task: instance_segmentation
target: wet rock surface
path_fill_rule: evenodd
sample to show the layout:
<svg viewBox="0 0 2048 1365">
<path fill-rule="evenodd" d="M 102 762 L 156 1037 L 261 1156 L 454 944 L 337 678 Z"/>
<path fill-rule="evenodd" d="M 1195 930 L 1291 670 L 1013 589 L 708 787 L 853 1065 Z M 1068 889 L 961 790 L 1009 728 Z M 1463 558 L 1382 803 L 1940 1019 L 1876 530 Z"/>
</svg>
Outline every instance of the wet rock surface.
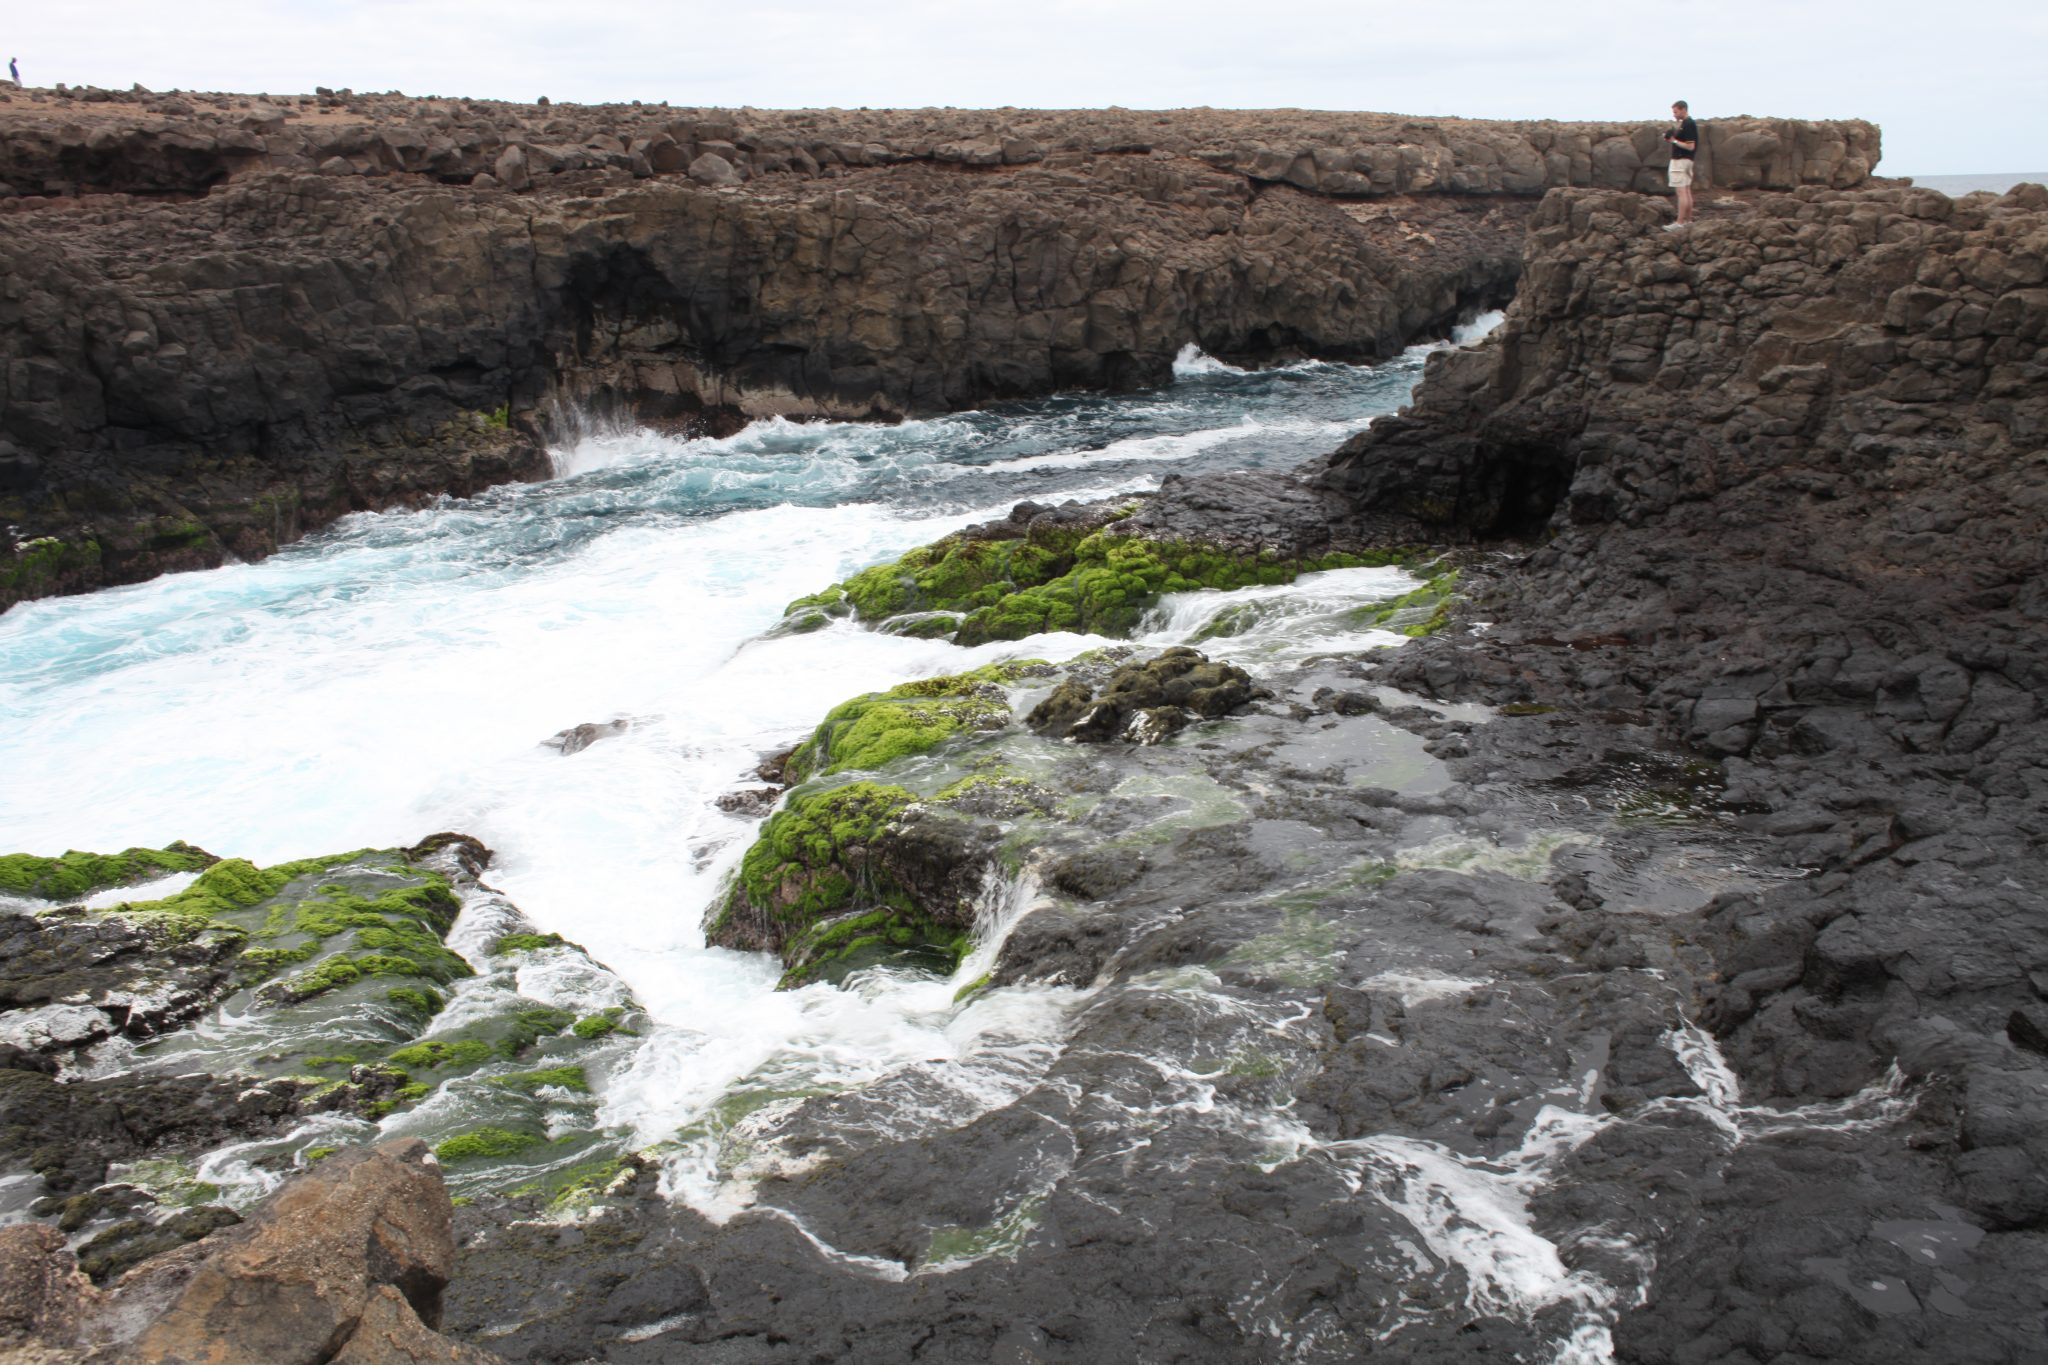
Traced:
<svg viewBox="0 0 2048 1365">
<path fill-rule="evenodd" d="M 985 973 L 958 984 L 949 1053 L 832 1093 L 772 1087 L 727 1097 L 645 1157 L 621 1157 L 566 1077 L 634 1013 L 504 1010 L 490 1032 L 419 1036 L 413 1074 L 512 1097 L 510 1115 L 441 1143 L 450 1177 L 479 1192 L 443 1243 L 425 1189 L 370 1233 L 394 1272 L 263 1281 L 332 1359 L 463 1358 L 433 1327 L 514 1360 L 1467 1361 L 1481 1356 L 1659 1361 L 2029 1361 L 2040 1354 L 2044 1086 L 2043 789 L 2038 306 L 2041 205 L 1884 192 L 1793 196 L 1674 237 L 1638 198 L 1567 192 L 1545 201 L 1512 320 L 1482 351 L 1437 361 L 1411 413 L 1379 425 L 1309 477 L 1179 482 L 1118 524 L 1294 557 L 1326 547 L 1465 540 L 1463 608 L 1396 652 L 1231 639 L 1265 695 L 1140 746 L 1066 744 L 1013 727 L 957 726 L 833 788 L 888 787 L 886 820 L 835 819 L 792 904 L 863 862 L 920 887 L 989 939 Z M 91 1295 L 42 1224 L 0 1237 L 0 1331 L 71 1332 Z M 509 997 L 520 955 L 597 970 L 481 895 L 469 954 Z M 246 1224 L 140 1261 L 129 1278 L 165 1286 L 163 1330 L 214 1331 L 206 1302 L 170 1296 L 206 1248 L 255 1246 Z M 100 1237 L 137 1207 L 89 1170 L 37 1216 Z M 61 1074 L 71 1042 L 0 1053 L 30 1093 L 92 1094 Z M 1077 717 L 1120 670 L 1193 676 L 1135 651 L 1103 656 L 1067 700 Z M 398 1095 L 356 1062 L 349 1104 Z M 717 1221 L 675 1203 L 664 1188 L 716 1192 Z M 1371 601 L 1344 609 L 1359 630 L 1399 619 Z M 805 775 L 818 750 L 772 763 L 763 780 Z M 536 174 L 526 152 L 497 161 L 504 183 Z M 675 170 L 732 156 L 678 145 Z M 956 787 L 952 816 L 911 812 Z"/>
<path fill-rule="evenodd" d="M 1998 204 L 1893 192 L 1793 198 L 1677 238 L 1617 197 L 1559 196 L 1529 255 L 1530 291 L 1485 349 L 1437 361 L 1415 404 L 1276 497 L 1314 506 L 1331 541 L 1460 537 L 1476 542 L 1451 627 L 1390 654 L 1259 671 L 1275 695 L 1246 714 L 1108 759 L 1072 745 L 1046 786 L 1090 798 L 1042 841 L 1041 890 L 1002 945 L 994 990 L 1047 982 L 1076 993 L 1055 1054 L 943 1133 L 876 1141 L 859 1095 L 814 1100 L 735 1126 L 723 1148 L 749 1203 L 719 1228 L 638 1198 L 601 1212 L 611 1276 L 660 1228 L 710 1299 L 620 1334 L 582 1308 L 547 1308 L 550 1333 L 495 1327 L 532 1235 L 476 1230 L 452 1311 L 514 1359 L 566 1360 L 564 1318 L 585 1322 L 604 1359 L 897 1358 L 1268 1360 L 1574 1351 L 1631 1360 L 2026 1361 L 2039 1354 L 2042 829 L 2038 510 L 2042 488 L 2026 323 L 2040 228 L 2026 191 Z M 2019 330 L 1915 331 L 1952 301 Z M 1165 492 L 1132 521 L 1230 501 L 1198 486 Z M 1603 370 L 1635 332 L 1657 336 L 1641 379 Z M 1793 363 L 1813 365 L 1810 388 L 1778 402 Z M 1177 757 L 1209 787 L 1162 788 Z M 1949 293 L 1917 311 L 1894 299 L 1912 288 Z M 1547 524 L 1540 548 L 1500 537 Z"/>
<path fill-rule="evenodd" d="M 2040 1008 L 2047 811 L 2042 516 L 2048 505 L 2038 327 L 2046 197 L 2027 187 L 2001 199 L 1889 191 L 1767 199 L 1753 218 L 1670 235 L 1613 196 L 1558 196 L 1533 227 L 1524 296 L 1486 349 L 1434 362 L 1414 407 L 1339 451 L 1323 479 L 1358 516 L 1484 537 L 1547 517 L 1552 538 L 1491 578 L 1471 610 L 1500 623 L 1484 634 L 1431 640 L 1392 661 L 1387 679 L 1434 694 L 1638 716 L 1717 767 L 1740 822 L 1804 875 L 1780 885 L 1716 897 L 1687 931 L 1709 958 L 1699 1008 L 1754 1094 L 1834 1102 L 1895 1066 L 1933 1090 L 1907 1153 L 1884 1141 L 1842 1142 L 1807 1165 L 1744 1148 L 1729 1200 L 1765 1211 L 1755 1222 L 1688 1219 L 1672 1248 L 1683 1270 L 1617 1333 L 1630 1357 L 1656 1361 L 1794 1352 L 1825 1359 L 2023 1358 L 2019 1323 L 2035 1308 L 2006 1267 L 2035 1257 L 2042 1216 L 2031 1114 L 2048 1097 L 2048 1070 L 2027 1043 Z M 1903 1222 L 1962 1252 L 1951 1280 L 1878 1230 Z"/>
<path fill-rule="evenodd" d="M 1031 729 L 1049 738 L 1098 743 L 1121 739 L 1157 744 L 1196 719 L 1219 719 L 1261 695 L 1244 669 L 1212 662 L 1197 650 L 1174 647 L 1140 663 L 1125 664 L 1110 675 L 1099 690 L 1078 679 L 1067 679 L 1025 718 Z"/>
<path fill-rule="evenodd" d="M 514 1184 L 552 1192 L 589 1179 L 622 1145 L 589 1123 L 592 1086 L 642 1020 L 623 984 L 558 935 L 543 934 L 478 878 L 492 855 L 467 835 L 438 834 L 407 850 L 368 850 L 259 869 L 242 860 L 217 860 L 171 896 L 90 908 L 15 901 L 0 922 L 0 989 L 11 1006 L 0 1017 L 0 1216 L 42 1218 L 68 1234 L 84 1272 L 101 1282 L 229 1224 L 280 1181 L 392 1123 L 429 1139 L 459 1185 Z"/>
<path fill-rule="evenodd" d="M 1 1344 L 11 1359 L 80 1362 L 264 1361 L 269 1362 L 390 1361 L 489 1362 L 497 1357 L 438 1335 L 440 1300 L 453 1254 L 449 1198 L 423 1143 L 402 1141 L 343 1151 L 286 1186 L 242 1219 L 188 1215 L 178 1238 L 155 1247 L 154 1257 L 110 1266 L 102 1252 L 105 1236 L 88 1245 L 76 1262 L 53 1229 L 35 1225 L 0 1228 Z M 116 1282 L 98 1291 L 79 1272 Z"/>
<path fill-rule="evenodd" d="M 1075 799 L 1032 826 L 1039 881 L 992 967 L 986 1009 L 1014 990 L 1065 990 L 1053 1048 L 1020 1047 L 995 1024 L 974 1055 L 914 1068 L 867 1091 L 794 1099 L 706 1133 L 714 1169 L 744 1209 L 717 1226 L 638 1187 L 603 1200 L 576 1226 L 523 1224 L 515 1209 L 468 1209 L 448 1327 L 515 1360 L 629 1360 L 1003 1358 L 1086 1361 L 1134 1351 L 1165 1360 L 1353 1359 L 1374 1342 L 1408 1360 L 1468 1360 L 1477 1341 L 1507 1352 L 1602 1330 L 1676 1231 L 1652 1196 L 1696 1198 L 1700 1175 L 1740 1149 L 1743 1118 L 1687 1044 L 1688 981 L 1708 959 L 1673 928 L 1721 893 L 1786 875 L 1751 867 L 1766 847 L 1710 796 L 1672 823 L 1638 823 L 1635 789 L 1616 772 L 1531 791 L 1559 736 L 1551 716 L 1483 720 L 1380 691 L 1369 659 L 1260 670 L 1275 695 L 1155 746 L 1116 750 L 980 734 L 958 742 Z M 1908 1103 L 1875 1086 L 1834 1112 L 1772 1116 L 1788 1141 L 1834 1143 L 1843 1118 L 1895 1133 Z M 1661 782 L 1685 771 L 1648 725 L 1609 723 L 1585 735 Z M 925 1090 L 981 1097 L 926 1133 L 896 1136 L 884 1117 Z M 1370 690 L 1401 723 L 1312 701 Z M 1491 775 L 1459 784 L 1429 748 L 1457 749 Z M 627 1288 L 661 1276 L 667 1312 Z M 1460 1237 L 1490 1198 L 1498 1220 Z"/>
</svg>

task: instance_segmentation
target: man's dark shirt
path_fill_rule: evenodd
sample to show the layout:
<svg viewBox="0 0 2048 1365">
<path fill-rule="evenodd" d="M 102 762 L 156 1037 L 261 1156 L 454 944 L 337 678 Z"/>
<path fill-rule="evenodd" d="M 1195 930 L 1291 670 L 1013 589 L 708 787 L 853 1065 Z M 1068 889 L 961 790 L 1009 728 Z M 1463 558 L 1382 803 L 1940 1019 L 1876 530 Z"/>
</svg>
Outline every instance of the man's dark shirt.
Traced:
<svg viewBox="0 0 2048 1365">
<path fill-rule="evenodd" d="M 1696 156 L 1698 136 L 1696 122 L 1689 116 L 1678 125 L 1674 135 L 1675 139 L 1671 149 L 1673 159 L 1693 160 Z M 1675 144 L 1679 142 L 1694 144 L 1690 149 Z"/>
</svg>

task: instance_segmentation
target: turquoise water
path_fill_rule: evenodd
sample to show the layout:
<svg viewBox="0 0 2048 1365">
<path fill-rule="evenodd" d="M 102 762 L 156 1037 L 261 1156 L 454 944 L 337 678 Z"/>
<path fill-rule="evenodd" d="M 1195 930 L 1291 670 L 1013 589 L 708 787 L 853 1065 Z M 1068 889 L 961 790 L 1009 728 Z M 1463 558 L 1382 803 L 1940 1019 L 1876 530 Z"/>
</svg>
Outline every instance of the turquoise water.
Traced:
<svg viewBox="0 0 2048 1365">
<path fill-rule="evenodd" d="M 1154 488 L 1165 473 L 1298 464 L 1406 401 L 1426 358 L 1421 348 L 1371 369 L 1313 363 L 1248 374 L 1189 353 L 1169 388 L 1133 396 L 1078 395 L 889 426 L 763 421 L 728 439 L 683 441 L 632 428 L 591 433 L 555 452 L 558 477 L 416 511 L 353 516 L 267 560 L 15 608 L 0 626 L 0 849 L 48 853 L 186 841 L 263 864 L 465 830 L 497 850 L 490 878 L 541 926 L 588 946 L 673 1033 L 651 1040 L 607 1117 L 652 1135 L 673 1131 L 761 1066 L 862 1072 L 978 1046 L 947 993 L 775 992 L 772 960 L 703 947 L 701 913 L 755 828 L 714 803 L 848 696 L 1013 655 L 1069 656 L 1101 641 L 1067 635 L 968 649 L 841 626 L 793 638 L 763 639 L 788 601 L 1024 499 L 1090 498 Z M 1386 584 L 1334 581 L 1304 603 L 1321 630 L 1343 617 L 1345 593 L 1389 593 Z M 565 727 L 618 719 L 625 731 L 567 759 L 543 742 Z M 1046 1023 L 1028 1000 L 986 1006 L 977 1016 L 1029 1034 Z"/>
</svg>

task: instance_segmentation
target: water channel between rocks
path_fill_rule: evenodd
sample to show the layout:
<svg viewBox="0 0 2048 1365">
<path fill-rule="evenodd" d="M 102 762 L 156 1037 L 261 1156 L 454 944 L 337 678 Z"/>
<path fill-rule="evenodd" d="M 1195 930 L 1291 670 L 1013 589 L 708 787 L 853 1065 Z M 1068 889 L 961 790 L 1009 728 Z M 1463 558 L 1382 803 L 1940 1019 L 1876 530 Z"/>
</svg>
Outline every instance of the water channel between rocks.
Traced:
<svg viewBox="0 0 2048 1365">
<path fill-rule="evenodd" d="M 634 1148 L 658 1153 L 665 1192 L 720 1221 L 748 1210 L 786 1220 L 845 1272 L 891 1282 L 1018 1255 L 1060 1190 L 1144 1217 L 1146 1198 L 1269 1172 L 1292 1221 L 1353 1245 L 1381 1338 L 1490 1316 L 1524 1322 L 1556 1360 L 1603 1359 L 1608 1323 L 1649 1274 L 1625 1215 L 1543 1212 L 1547 1193 L 1614 1120 L 1598 1103 L 1612 1029 L 1579 1028 L 1596 984 L 1516 980 L 1488 946 L 1532 935 L 1561 868 L 1654 916 L 1751 882 L 1738 840 L 1656 794 L 1630 805 L 1514 791 L 1458 802 L 1430 737 L 1490 720 L 1481 708 L 1425 707 L 1369 684 L 1371 654 L 1403 642 L 1369 611 L 1415 585 L 1398 569 L 1340 569 L 1281 587 L 1169 596 L 1131 642 L 1140 649 L 1188 643 L 1244 667 L 1276 694 L 1250 713 L 1104 758 L 1007 729 L 890 775 L 924 793 L 995 761 L 1058 796 L 1057 817 L 1009 824 L 1009 875 L 989 880 L 976 947 L 950 977 L 890 965 L 783 992 L 772 958 L 704 947 L 700 920 L 759 826 L 714 804 L 849 696 L 1008 658 L 1071 659 L 1108 641 L 1064 634 L 968 649 L 840 624 L 809 634 L 767 637 L 786 602 L 1011 505 L 1148 490 L 1162 474 L 1299 464 L 1407 399 L 1423 350 L 1377 368 L 1306 364 L 1249 375 L 1189 354 L 1170 389 L 1139 397 L 1058 399 L 887 427 L 759 423 L 731 438 L 680 443 L 640 431 L 592 431 L 558 452 L 558 478 L 410 513 L 356 517 L 267 561 L 17 608 L 0 622 L 0 847 L 45 853 L 186 841 L 261 865 L 464 830 L 498 853 L 447 940 L 478 972 L 454 984 L 429 1036 L 527 1007 L 638 1021 L 576 1052 L 587 1087 L 547 1084 L 532 1061 L 483 1071 L 381 1121 L 328 1115 L 180 1169 L 118 1168 L 116 1178 L 248 1203 L 317 1149 L 386 1132 L 442 1140 L 516 1108 L 555 1141 L 540 1153 L 451 1167 L 457 1191 L 494 1187 Z M 1747 1112 L 1705 1034 L 1687 1028 L 1649 967 L 1630 978 L 1658 1047 L 1693 1083 L 1633 1118 L 1711 1148 L 1767 1129 L 1884 1121 L 1898 1101 L 1883 1091 L 1803 1116 Z M 267 1016 L 234 999 L 196 1028 L 157 1042 L 103 1044 L 88 1074 L 255 1069 L 318 1038 L 350 1046 L 352 1021 L 311 1008 Z M 1307 1088 L 1332 1029 L 1393 1067 L 1460 1067 L 1426 1117 L 1383 1128 L 1372 1104 Z M 1297 1359 L 1351 1346 L 1345 1323 L 1292 1312 L 1271 1251 L 1245 1252 L 1233 1314 Z M 878 1191 L 963 1181 L 951 1202 L 909 1192 L 916 1243 L 826 1181 L 784 1182 L 830 1163 Z M 1046 881 L 1053 858 L 1078 858 L 1124 888 L 1113 929 Z M 541 742 L 569 726 L 620 721 L 623 729 L 567 756 Z M 529 927 L 582 946 L 499 951 Z M 353 865 L 331 874 L 371 895 L 383 870 Z M 972 1130 L 969 1157 L 917 1144 Z M 1010 693 L 1018 715 L 1036 699 L 1028 679 Z"/>
</svg>

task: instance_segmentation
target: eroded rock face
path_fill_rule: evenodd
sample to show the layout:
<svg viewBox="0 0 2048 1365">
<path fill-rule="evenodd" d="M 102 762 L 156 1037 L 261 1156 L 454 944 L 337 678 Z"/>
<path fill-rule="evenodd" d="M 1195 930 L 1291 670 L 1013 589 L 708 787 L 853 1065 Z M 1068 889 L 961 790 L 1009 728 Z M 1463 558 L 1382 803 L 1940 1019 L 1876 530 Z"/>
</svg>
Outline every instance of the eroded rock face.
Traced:
<svg viewBox="0 0 2048 1365">
<path fill-rule="evenodd" d="M 1049 738 L 1099 743 L 1120 739 L 1157 744 L 1196 719 L 1218 719 L 1263 694 L 1244 670 L 1233 665 L 1213 662 L 1193 648 L 1175 647 L 1142 662 L 1120 666 L 1098 690 L 1079 679 L 1067 679 L 1026 717 L 1029 727 Z"/>
<path fill-rule="evenodd" d="M 87 93 L 55 104 L 41 92 L 0 103 L 0 184 L 14 189 L 0 298 L 0 525 L 0 604 L 261 555 L 349 511 L 407 505 L 548 473 L 539 416 L 557 399 L 717 430 L 768 413 L 888 418 L 1067 388 L 1124 388 L 1163 381 L 1180 346 L 1240 357 L 1376 358 L 1508 294 L 1531 197 L 1553 184 L 1657 185 L 1649 128 L 1502 125 L 1318 114 L 968 112 L 720 114 L 710 110 L 529 108 L 334 95 L 298 104 Z M 1758 183 L 1857 183 L 1877 158 L 1869 125 L 1783 125 L 1748 147 Z"/>
<path fill-rule="evenodd" d="M 84 1279 L 57 1231 L 37 1224 L 0 1229 L 0 1349 L 22 1361 L 277 1363 L 429 1361 L 482 1365 L 498 1357 L 439 1336 L 440 1302 L 454 1257 L 450 1200 L 423 1142 L 402 1140 L 342 1151 L 280 1190 L 241 1222 L 181 1249 L 147 1259 L 110 1290 L 97 1291 Z"/>
<path fill-rule="evenodd" d="M 1358 199 L 1426 192 L 1533 194 L 1564 185 L 1643 190 L 1658 187 L 1669 155 L 1653 124 L 1516 123 L 1292 110 L 716 110 L 647 105 L 587 107 L 345 94 L 279 98 L 218 95 L 174 96 L 84 89 L 64 93 L 0 91 L 0 107 L 18 129 L 0 157 L 0 182 L 22 197 L 89 192 L 198 194 L 228 179 L 279 170 L 314 170 L 337 176 L 417 175 L 456 185 L 486 174 L 516 190 L 541 177 L 611 169 L 639 177 L 684 174 L 716 184 L 738 184 L 764 176 L 833 178 L 861 167 L 918 164 L 993 170 L 1083 154 L 1191 156 L 1257 180 Z M 1732 188 L 1856 185 L 1878 163 L 1879 130 L 1861 120 L 1815 122 L 1747 117 L 1704 121 L 1700 167 L 1710 183 Z"/>
<path fill-rule="evenodd" d="M 352 1148 L 329 1158 L 254 1210 L 245 1227 L 202 1261 L 156 1322 L 137 1339 L 134 1349 L 145 1358 L 204 1358 L 210 1342 L 234 1340 L 249 1357 L 281 1361 L 326 1361 L 350 1341 L 367 1310 L 382 1320 L 401 1312 L 375 1292 L 381 1287 L 395 1289 L 418 1322 L 436 1327 L 453 1253 L 449 1199 L 423 1142 L 403 1139 L 378 1148 Z"/>
<path fill-rule="evenodd" d="M 1701 1008 L 1755 1095 L 1834 1101 L 1896 1066 L 1929 1085 L 1923 1111 L 1954 1126 L 1915 1140 L 1913 1161 L 1858 1145 L 1803 1176 L 1763 1150 L 1731 1164 L 1731 1191 L 1764 1212 L 1744 1227 L 1709 1219 L 1684 1227 L 1669 1256 L 1676 1289 L 1620 1323 L 1616 1338 L 1629 1357 L 1657 1361 L 1798 1347 L 1826 1358 L 1915 1359 L 1908 1320 L 1824 1294 L 1806 1322 L 1755 1316 L 1723 1267 L 1772 1260 L 1826 1268 L 1891 1263 L 1865 1230 L 1905 1216 L 1947 1219 L 1941 1235 L 1968 1239 L 1988 1310 L 1963 1353 L 2010 1359 L 2013 1259 L 2048 1214 L 2040 1181 L 2048 1069 L 2030 1045 L 2047 971 L 2048 729 L 2039 699 L 2048 691 L 2048 467 L 2040 440 L 2048 424 L 2048 195 L 2026 186 L 2001 199 L 1889 190 L 1766 198 L 1752 215 L 1667 234 L 1642 200 L 1579 192 L 1554 196 L 1534 224 L 1522 297 L 1484 349 L 1433 359 L 1414 408 L 1345 445 L 1322 476 L 1352 528 L 1479 539 L 1547 523 L 1548 541 L 1493 578 L 1476 611 L 1498 625 L 1482 637 L 1428 641 L 1391 661 L 1386 679 L 1442 695 L 1639 715 L 1718 762 L 1729 799 L 1804 879 L 1716 898 L 1691 929 L 1715 966 Z M 1920 1284 L 1910 1312 L 1942 1292 Z"/>
</svg>

